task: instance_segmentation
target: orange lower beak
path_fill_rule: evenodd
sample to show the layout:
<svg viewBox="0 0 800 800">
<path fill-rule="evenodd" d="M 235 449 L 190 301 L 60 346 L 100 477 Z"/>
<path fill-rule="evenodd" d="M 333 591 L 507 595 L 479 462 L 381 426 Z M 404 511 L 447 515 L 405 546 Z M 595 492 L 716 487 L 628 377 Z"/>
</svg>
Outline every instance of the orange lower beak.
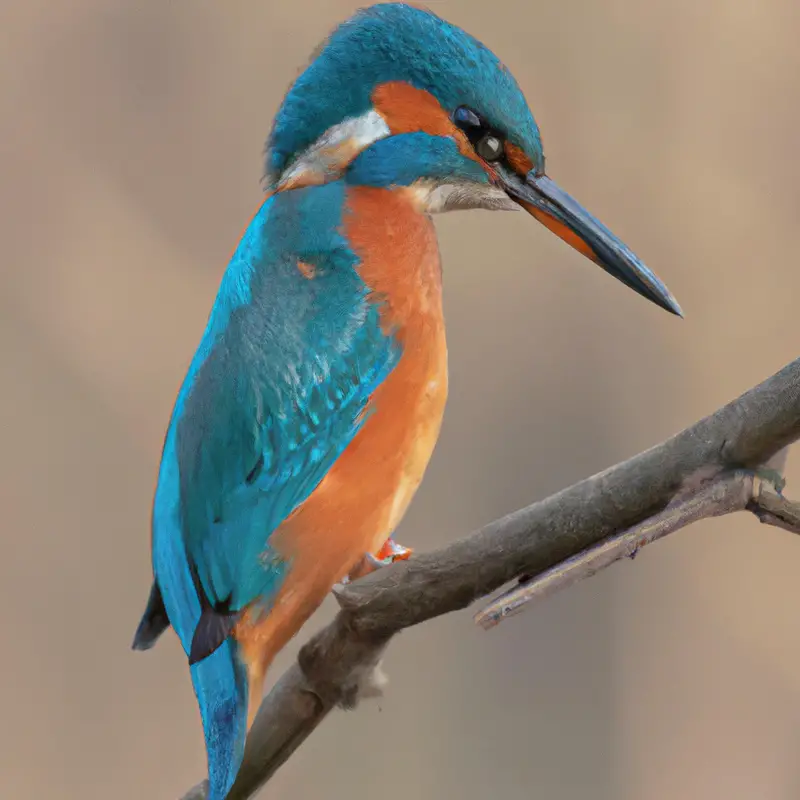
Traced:
<svg viewBox="0 0 800 800">
<path fill-rule="evenodd" d="M 500 169 L 497 174 L 507 193 L 535 218 L 578 251 L 636 292 L 668 311 L 679 316 L 683 316 L 680 306 L 664 284 L 625 244 L 546 175 L 536 175 L 532 172 L 524 178 L 507 169 Z"/>
</svg>

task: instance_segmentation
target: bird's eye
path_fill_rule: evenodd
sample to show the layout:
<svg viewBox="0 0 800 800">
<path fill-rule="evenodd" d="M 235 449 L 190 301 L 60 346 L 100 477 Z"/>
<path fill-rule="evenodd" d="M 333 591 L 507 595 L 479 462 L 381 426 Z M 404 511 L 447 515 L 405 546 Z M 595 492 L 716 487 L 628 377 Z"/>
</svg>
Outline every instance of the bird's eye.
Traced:
<svg viewBox="0 0 800 800">
<path fill-rule="evenodd" d="M 460 106 L 455 111 L 453 115 L 454 122 L 461 130 L 468 131 L 472 129 L 479 129 L 483 126 L 483 122 L 476 112 L 465 106 Z"/>
<path fill-rule="evenodd" d="M 457 127 L 464 132 L 475 149 L 476 153 L 486 162 L 496 162 L 504 156 L 504 146 L 502 137 L 496 134 L 486 122 L 478 113 L 466 106 L 460 106 L 453 112 L 453 120 Z"/>
<path fill-rule="evenodd" d="M 504 154 L 503 142 L 497 137 L 492 134 L 486 134 L 476 143 L 475 148 L 478 155 L 485 161 L 490 162 L 499 160 Z"/>
</svg>

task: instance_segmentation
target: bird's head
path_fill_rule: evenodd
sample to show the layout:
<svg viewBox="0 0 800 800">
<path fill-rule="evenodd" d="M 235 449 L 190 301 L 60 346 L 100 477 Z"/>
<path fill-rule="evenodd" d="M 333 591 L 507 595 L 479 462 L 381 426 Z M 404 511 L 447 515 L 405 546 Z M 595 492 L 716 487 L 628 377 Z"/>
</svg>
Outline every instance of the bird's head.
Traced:
<svg viewBox="0 0 800 800">
<path fill-rule="evenodd" d="M 474 38 L 425 9 L 402 3 L 383 3 L 359 11 L 330 34 L 288 92 L 277 115 L 267 145 L 266 177 L 272 189 L 283 190 L 344 178 L 354 184 L 410 189 L 423 210 L 434 212 L 463 208 L 516 209 L 521 207 L 584 255 L 640 294 L 676 315 L 682 312 L 667 288 L 622 242 L 547 176 L 539 129 L 515 79 L 494 54 Z"/>
</svg>

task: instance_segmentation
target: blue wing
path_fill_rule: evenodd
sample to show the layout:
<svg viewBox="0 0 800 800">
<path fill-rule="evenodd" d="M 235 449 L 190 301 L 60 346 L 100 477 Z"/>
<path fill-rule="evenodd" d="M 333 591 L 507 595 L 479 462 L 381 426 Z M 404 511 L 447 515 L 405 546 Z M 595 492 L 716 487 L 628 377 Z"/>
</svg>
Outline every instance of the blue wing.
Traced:
<svg viewBox="0 0 800 800">
<path fill-rule="evenodd" d="M 396 364 L 400 354 L 396 339 L 382 331 L 378 307 L 357 272 L 357 259 L 339 231 L 345 199 L 342 183 L 279 194 L 265 203 L 247 230 L 225 274 L 206 332 L 178 397 L 164 451 L 154 513 L 154 541 L 162 514 L 165 532 L 181 536 L 189 563 L 209 602 L 236 611 L 257 598 L 271 595 L 279 586 L 286 567 L 269 547 L 269 535 L 315 488 L 361 426 L 369 396 Z"/>
<path fill-rule="evenodd" d="M 308 191 L 295 189 L 267 200 L 249 226 L 226 271 L 205 332 L 180 391 L 165 440 L 153 510 L 153 564 L 156 582 L 133 646 L 149 648 L 170 620 L 190 658 L 192 680 L 202 717 L 208 758 L 210 800 L 226 798 L 242 760 L 247 726 L 248 686 L 235 641 L 223 627 L 199 637 L 204 623 L 222 625 L 220 609 L 236 612 L 258 597 L 268 603 L 287 570 L 268 544 L 271 533 L 312 491 L 360 428 L 370 394 L 391 371 L 401 355 L 396 340 L 381 329 L 378 307 L 357 272 L 357 259 L 340 233 L 345 200 L 343 184 L 335 183 Z"/>
</svg>

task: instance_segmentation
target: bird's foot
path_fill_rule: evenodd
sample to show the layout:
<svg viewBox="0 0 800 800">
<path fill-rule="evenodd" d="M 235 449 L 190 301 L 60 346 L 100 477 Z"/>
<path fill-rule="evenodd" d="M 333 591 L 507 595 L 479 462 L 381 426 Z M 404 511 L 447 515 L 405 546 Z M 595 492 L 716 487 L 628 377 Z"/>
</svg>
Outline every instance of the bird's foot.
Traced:
<svg viewBox="0 0 800 800">
<path fill-rule="evenodd" d="M 413 553 L 413 549 L 405 547 L 397 543 L 390 537 L 374 557 L 383 564 L 387 565 L 399 560 L 407 560 Z"/>
<path fill-rule="evenodd" d="M 390 537 L 376 554 L 366 553 L 358 563 L 343 580 L 344 584 L 354 581 L 396 561 L 408 559 L 413 554 L 413 549 L 402 546 L 397 543 Z"/>
</svg>

